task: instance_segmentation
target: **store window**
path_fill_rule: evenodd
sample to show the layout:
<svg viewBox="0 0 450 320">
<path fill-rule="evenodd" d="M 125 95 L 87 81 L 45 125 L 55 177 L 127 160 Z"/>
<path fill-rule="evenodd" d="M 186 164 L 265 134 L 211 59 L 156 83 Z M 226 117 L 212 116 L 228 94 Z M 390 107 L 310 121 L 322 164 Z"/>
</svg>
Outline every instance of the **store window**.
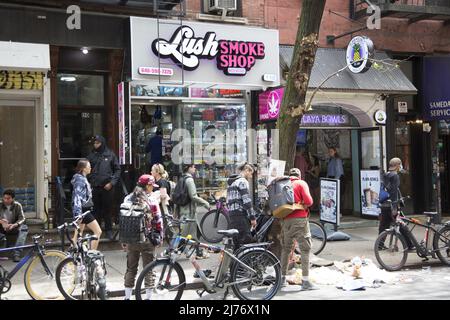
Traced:
<svg viewBox="0 0 450 320">
<path fill-rule="evenodd" d="M 413 195 L 411 172 L 411 129 L 410 125 L 406 122 L 402 121 L 402 122 L 399 121 L 395 130 L 395 142 L 396 140 L 395 156 L 400 158 L 402 160 L 402 164 L 405 171 L 404 173 L 400 174 L 400 190 L 403 195 Z M 406 206 L 404 210 L 405 213 L 410 214 L 414 211 L 413 201 L 406 201 Z"/>
<path fill-rule="evenodd" d="M 377 128 L 377 130 L 363 131 L 361 133 L 361 157 L 362 165 L 361 169 L 366 170 L 376 170 L 380 169 L 381 165 L 381 157 L 380 136 L 380 132 Z"/>
</svg>

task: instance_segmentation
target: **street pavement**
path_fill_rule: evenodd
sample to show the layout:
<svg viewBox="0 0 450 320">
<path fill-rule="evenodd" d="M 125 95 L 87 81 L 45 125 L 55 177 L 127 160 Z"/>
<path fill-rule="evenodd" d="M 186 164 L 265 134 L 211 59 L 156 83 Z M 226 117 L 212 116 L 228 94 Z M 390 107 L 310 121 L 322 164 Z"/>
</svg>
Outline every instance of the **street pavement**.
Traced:
<svg viewBox="0 0 450 320">
<path fill-rule="evenodd" d="M 383 284 L 378 288 L 368 288 L 364 291 L 344 291 L 332 285 L 318 285 L 319 290 L 309 291 L 300 291 L 300 286 L 290 285 L 280 291 L 274 299 L 286 300 L 335 299 L 352 299 L 388 300 L 397 299 L 405 300 L 430 299 L 450 299 L 450 267 L 444 265 L 438 260 L 432 260 L 425 262 L 414 253 L 410 253 L 406 265 L 403 270 L 396 272 L 404 280 L 394 285 Z M 372 248 L 377 235 L 377 227 L 362 227 L 358 228 L 341 230 L 352 236 L 350 241 L 329 241 L 319 258 L 331 261 L 347 261 L 355 257 L 368 258 L 377 263 Z M 123 278 L 126 268 L 126 252 L 118 250 L 104 252 L 108 271 L 107 278 L 108 288 L 111 292 L 111 299 L 123 299 Z M 12 290 L 4 296 L 10 300 L 30 300 L 23 284 L 24 267 L 14 278 Z M 206 294 L 200 299 L 194 290 L 185 290 L 182 299 L 193 300 L 215 300 L 222 299 L 224 293 Z M 185 258 L 180 260 L 185 272 L 188 284 L 195 281 L 193 277 L 194 269 L 190 262 Z M 211 254 L 209 258 L 198 262 L 205 269 L 215 270 L 218 260 L 218 255 Z M 8 271 L 15 265 L 10 261 L 2 261 L 1 263 Z M 164 248 L 158 248 L 157 253 L 161 253 Z M 231 295 L 227 298 L 232 300 L 237 298 Z M 418 239 L 422 238 L 417 233 Z"/>
</svg>

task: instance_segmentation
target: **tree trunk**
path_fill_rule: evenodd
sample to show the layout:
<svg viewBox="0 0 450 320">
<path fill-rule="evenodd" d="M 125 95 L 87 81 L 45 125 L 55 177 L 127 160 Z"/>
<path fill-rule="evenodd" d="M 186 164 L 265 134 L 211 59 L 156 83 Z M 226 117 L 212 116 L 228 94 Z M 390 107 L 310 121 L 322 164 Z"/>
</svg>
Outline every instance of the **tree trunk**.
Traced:
<svg viewBox="0 0 450 320">
<path fill-rule="evenodd" d="M 303 0 L 301 12 L 301 17 L 299 22 L 293 56 L 289 72 L 283 100 L 281 105 L 280 114 L 277 124 L 277 129 L 279 129 L 279 140 L 280 160 L 286 161 L 286 171 L 294 166 L 294 160 L 296 148 L 296 138 L 302 116 L 305 111 L 305 103 L 309 80 L 311 72 L 313 66 L 318 44 L 318 35 L 326 0 Z M 274 254 L 281 258 L 281 227 L 278 220 L 270 230 L 269 238 L 274 242 L 270 249 Z"/>
<path fill-rule="evenodd" d="M 302 116 L 305 111 L 305 106 L 306 94 L 318 44 L 318 36 L 326 0 L 303 0 L 301 15 L 299 22 L 293 56 L 288 76 L 285 92 L 280 111 L 280 115 L 276 125 L 279 130 L 279 141 L 284 143 L 279 143 L 280 159 L 286 161 L 286 171 L 293 167 L 295 154 L 296 138 Z"/>
</svg>

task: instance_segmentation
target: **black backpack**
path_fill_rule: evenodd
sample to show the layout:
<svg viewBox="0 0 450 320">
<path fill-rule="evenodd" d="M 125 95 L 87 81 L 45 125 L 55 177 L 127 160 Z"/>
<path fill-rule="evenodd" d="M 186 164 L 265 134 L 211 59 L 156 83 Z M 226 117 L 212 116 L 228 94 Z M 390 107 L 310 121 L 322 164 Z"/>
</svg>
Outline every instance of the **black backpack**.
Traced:
<svg viewBox="0 0 450 320">
<path fill-rule="evenodd" d="M 177 183 L 172 193 L 171 199 L 174 204 L 180 206 L 185 206 L 191 202 L 188 191 L 186 183 L 186 180 L 191 177 L 186 176 L 182 176 L 180 180 Z"/>
</svg>

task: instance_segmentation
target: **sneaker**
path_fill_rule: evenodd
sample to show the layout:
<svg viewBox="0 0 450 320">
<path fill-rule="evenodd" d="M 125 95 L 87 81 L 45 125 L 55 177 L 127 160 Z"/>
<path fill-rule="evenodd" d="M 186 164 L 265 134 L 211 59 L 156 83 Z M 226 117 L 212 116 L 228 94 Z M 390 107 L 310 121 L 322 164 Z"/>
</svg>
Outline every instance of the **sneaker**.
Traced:
<svg viewBox="0 0 450 320">
<path fill-rule="evenodd" d="M 378 250 L 380 250 L 380 251 L 388 249 L 384 244 L 380 243 L 378 246 Z"/>
<path fill-rule="evenodd" d="M 202 250 L 196 253 L 196 259 L 198 260 L 202 259 L 206 259 L 210 256 L 203 250 Z"/>
<path fill-rule="evenodd" d="M 309 281 L 302 281 L 302 289 L 300 290 L 305 291 L 314 290 L 318 290 L 319 288 L 314 285 Z"/>
<path fill-rule="evenodd" d="M 214 276 L 212 274 L 212 270 L 208 269 L 203 269 L 205 270 L 202 270 L 204 274 L 207 278 L 214 278 Z M 196 270 L 193 276 L 195 278 L 200 278 L 200 276 Z"/>
<path fill-rule="evenodd" d="M 14 254 L 13 258 L 13 262 L 17 262 L 16 263 L 20 261 L 21 259 L 19 254 Z"/>
</svg>

